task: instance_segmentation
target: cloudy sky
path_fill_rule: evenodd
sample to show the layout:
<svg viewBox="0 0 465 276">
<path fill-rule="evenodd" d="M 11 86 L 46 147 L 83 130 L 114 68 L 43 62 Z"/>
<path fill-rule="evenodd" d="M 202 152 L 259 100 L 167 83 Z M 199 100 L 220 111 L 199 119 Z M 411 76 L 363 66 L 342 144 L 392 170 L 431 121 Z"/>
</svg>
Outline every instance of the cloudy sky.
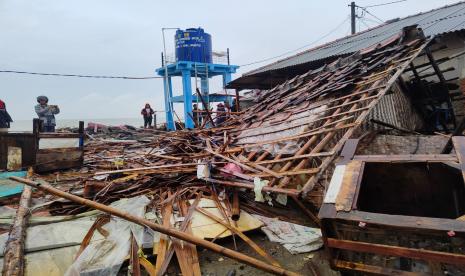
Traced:
<svg viewBox="0 0 465 276">
<path fill-rule="evenodd" d="M 161 65 L 160 56 L 162 46 L 161 27 L 202 27 L 212 35 L 214 50 L 221 51 L 230 48 L 232 63 L 240 65 L 282 54 L 320 40 L 308 48 L 349 34 L 350 24 L 347 20 L 350 12 L 347 0 L 280 0 L 247 0 L 223 1 L 205 0 L 189 1 L 185 0 L 171 1 L 141 0 L 82 0 L 76 1 L 54 0 L 1 0 L 0 5 L 0 70 L 13 70 L 39 72 L 96 75 L 141 76 L 155 76 L 154 70 Z M 62 111 L 60 119 L 129 118 L 138 117 L 142 105 L 148 101 L 158 110 L 163 110 L 163 85 L 160 79 L 135 80 L 89 79 L 19 75 L 0 73 L 0 98 L 4 100 L 12 117 L 17 120 L 28 119 L 34 116 L 35 97 L 41 94 L 49 96 L 51 103 L 60 105 Z M 369 8 L 371 13 L 384 20 L 406 16 L 456 2 L 458 0 L 408 0 L 394 5 Z M 375 18 L 367 14 L 365 19 L 359 21 L 360 30 L 377 25 Z M 365 6 L 389 2 L 394 0 L 358 0 L 356 5 Z M 167 32 L 168 53 L 174 51 L 173 33 Z M 265 63 L 242 67 L 236 77 Z M 219 80 L 213 82 L 211 90 L 217 91 L 221 89 Z M 175 94 L 181 93 L 179 80 L 175 85 Z"/>
</svg>

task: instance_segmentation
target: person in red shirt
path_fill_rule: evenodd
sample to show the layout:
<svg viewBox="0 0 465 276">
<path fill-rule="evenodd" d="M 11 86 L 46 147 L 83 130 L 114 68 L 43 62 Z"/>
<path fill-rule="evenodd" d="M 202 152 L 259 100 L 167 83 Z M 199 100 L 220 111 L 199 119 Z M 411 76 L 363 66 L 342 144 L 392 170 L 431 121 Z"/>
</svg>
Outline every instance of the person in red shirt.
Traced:
<svg viewBox="0 0 465 276">
<path fill-rule="evenodd" d="M 142 109 L 141 114 L 143 116 L 144 120 L 144 128 L 152 128 L 152 123 L 153 117 L 155 113 L 153 109 L 151 107 L 149 103 L 146 103 L 144 108 Z"/>
</svg>

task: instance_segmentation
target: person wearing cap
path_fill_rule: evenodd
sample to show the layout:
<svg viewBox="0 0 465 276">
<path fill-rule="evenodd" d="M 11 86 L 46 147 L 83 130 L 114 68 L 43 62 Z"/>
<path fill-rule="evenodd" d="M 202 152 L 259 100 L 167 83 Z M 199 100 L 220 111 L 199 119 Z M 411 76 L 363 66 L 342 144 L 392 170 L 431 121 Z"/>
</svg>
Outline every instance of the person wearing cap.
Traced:
<svg viewBox="0 0 465 276">
<path fill-rule="evenodd" d="M 6 105 L 0 98 L 0 132 L 7 132 L 10 127 L 10 123 L 13 122 L 13 121 L 6 109 Z"/>
<path fill-rule="evenodd" d="M 58 106 L 56 105 L 48 105 L 48 97 L 44 96 L 38 96 L 37 99 L 38 104 L 35 107 L 35 111 L 42 122 L 42 127 L 41 131 L 44 132 L 55 132 L 56 123 L 55 116 L 57 113 L 58 115 L 60 111 Z"/>
<path fill-rule="evenodd" d="M 152 126 L 152 120 L 155 115 L 155 125 L 156 123 L 156 116 L 154 111 L 151 107 L 149 103 L 146 103 L 144 108 L 142 109 L 141 114 L 143 116 L 144 120 L 144 128 L 151 128 Z M 155 126 L 156 128 L 156 125 Z"/>
<path fill-rule="evenodd" d="M 225 107 L 223 103 L 219 103 L 217 106 L 217 114 L 215 122 L 215 125 L 220 125 L 224 122 L 225 122 L 227 116 Z"/>
</svg>

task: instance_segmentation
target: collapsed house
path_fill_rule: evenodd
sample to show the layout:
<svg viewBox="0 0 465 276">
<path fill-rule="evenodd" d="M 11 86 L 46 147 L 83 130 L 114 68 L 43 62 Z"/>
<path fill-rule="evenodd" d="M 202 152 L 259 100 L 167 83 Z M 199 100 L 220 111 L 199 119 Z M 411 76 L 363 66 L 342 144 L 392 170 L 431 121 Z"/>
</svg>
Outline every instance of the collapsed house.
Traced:
<svg viewBox="0 0 465 276">
<path fill-rule="evenodd" d="M 36 204 L 23 210 L 30 210 L 34 227 L 28 228 L 28 234 L 49 232 L 55 242 L 58 236 L 67 236 L 59 245 L 28 242 L 28 269 L 38 269 L 40 263 L 33 253 L 49 261 L 48 270 L 70 275 L 107 273 L 114 276 L 128 255 L 133 274 L 142 266 L 151 274 L 164 274 L 172 257 L 176 256 L 182 275 L 199 275 L 201 265 L 196 244 L 272 273 L 283 275 L 296 275 L 241 233 L 266 223 L 253 215 L 279 216 L 257 202 L 271 202 L 287 212 L 294 206 L 323 230 L 323 238 L 333 268 L 381 274 L 465 272 L 463 251 L 465 224 L 461 219 L 465 212 L 465 197 L 463 173 L 463 149 L 465 142 L 460 137 L 464 131 L 462 86 L 463 56 L 462 10 L 465 4 L 456 5 L 389 23 L 376 29 L 340 40 L 309 52 L 326 51 L 329 58 L 297 65 L 292 69 L 283 67 L 271 72 L 262 68 L 233 82 L 231 86 L 262 89 L 252 106 L 239 115 L 231 115 L 222 127 L 156 134 L 126 141 L 91 138 L 86 145 L 84 166 L 76 171 L 30 177 L 36 181 L 15 179 L 56 196 L 46 198 L 36 195 Z M 213 240 L 230 235 L 242 237 L 263 261 L 251 260 L 242 254 L 198 240 Z M 129 223 L 126 219 L 115 219 L 116 210 L 98 207 L 112 217 L 89 209 L 96 202 L 127 211 L 138 218 Z M 7 251 L 19 237 L 5 233 L 2 237 Z M 11 214 L 3 218 L 4 225 L 18 225 Z M 428 36 L 426 30 L 443 30 L 444 36 Z M 5 253 L 4 262 L 12 267 L 16 259 Z M 139 249 L 151 252 L 154 261 L 138 254 Z M 169 239 L 159 233 L 173 235 L 175 228 L 177 237 Z M 269 66 L 292 63 L 292 58 Z M 429 28 L 418 28 L 423 19 Z M 51 229 L 59 229 L 64 232 L 53 234 Z M 282 220 L 292 220 L 285 212 Z M 76 196 L 84 197 L 88 201 L 76 200 Z M 58 190 L 50 187 L 45 183 L 53 183 Z"/>
<path fill-rule="evenodd" d="M 253 88 L 252 94 L 260 95 L 255 102 L 266 104 L 268 113 L 259 114 L 260 104 L 254 107 L 255 124 L 260 130 L 244 128 L 247 134 L 256 134 L 256 140 L 265 152 L 274 152 L 274 159 L 302 156 L 301 162 L 279 164 L 275 167 L 278 171 L 301 170 L 291 181 L 271 179 L 282 188 L 293 184 L 319 211 L 327 250 L 334 268 L 386 275 L 407 273 L 462 274 L 465 262 L 463 249 L 464 181 L 460 164 L 463 140 L 456 138 L 453 146 L 451 135 L 463 135 L 465 106 L 463 93 L 464 63 L 463 2 L 454 5 L 390 22 L 358 34 L 329 43 L 252 71 L 230 84 L 231 89 Z M 304 125 L 302 129 L 292 124 L 300 110 L 296 106 L 286 105 L 290 112 L 280 106 L 282 95 L 296 91 L 303 94 L 309 83 L 297 83 L 304 76 L 331 71 L 331 65 L 337 68 L 328 79 L 313 87 L 328 94 L 330 103 L 337 102 L 333 115 L 324 111 L 329 108 L 323 97 L 307 98 L 317 114 L 323 113 L 325 122 L 318 122 L 318 115 L 309 113 L 304 117 L 316 125 Z M 416 55 L 403 55 L 394 47 L 385 47 L 390 40 L 387 36 L 395 29 L 413 23 L 432 40 Z M 374 71 L 364 76 L 354 74 L 354 80 L 361 76 L 362 82 L 344 78 L 341 83 L 331 86 L 331 79 L 355 68 L 358 61 L 367 61 L 366 68 Z M 384 92 L 381 97 L 349 98 L 354 91 L 366 92 L 371 89 Z M 303 138 L 308 131 L 309 137 L 291 144 L 285 139 L 302 134 Z M 347 88 L 347 85 L 363 85 L 371 80 L 381 86 Z M 338 89 L 351 91 L 338 100 Z M 393 62 L 397 59 L 407 62 L 388 66 L 384 61 Z M 287 120 L 285 124 L 273 122 L 273 116 Z M 276 144 L 269 146 L 266 140 L 274 136 Z M 349 128 L 352 122 L 358 122 L 353 131 Z M 260 119 L 261 114 L 270 117 L 269 121 Z M 263 90 L 277 83 L 282 83 L 270 90 Z M 325 123 L 334 126 L 330 131 Z M 365 49 L 367 43 L 374 43 Z M 282 111 L 273 113 L 270 109 Z M 333 88 L 325 92 L 327 86 Z M 347 107 L 342 100 L 347 100 Z M 367 109 L 367 114 L 360 114 Z"/>
</svg>

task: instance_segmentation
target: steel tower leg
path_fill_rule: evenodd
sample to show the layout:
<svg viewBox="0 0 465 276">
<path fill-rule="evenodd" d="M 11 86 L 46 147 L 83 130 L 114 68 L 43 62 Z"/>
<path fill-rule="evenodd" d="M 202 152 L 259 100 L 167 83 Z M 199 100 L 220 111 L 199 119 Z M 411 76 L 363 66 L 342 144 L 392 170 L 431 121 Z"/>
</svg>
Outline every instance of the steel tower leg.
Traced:
<svg viewBox="0 0 465 276">
<path fill-rule="evenodd" d="M 173 103 L 171 102 L 172 96 L 172 88 L 171 77 L 169 77 L 168 80 L 164 79 L 165 101 L 165 111 L 167 127 L 168 130 L 176 130 L 173 118 Z M 165 90 L 168 89 L 168 91 Z M 165 82 L 167 81 L 168 83 Z"/>
<path fill-rule="evenodd" d="M 194 128 L 194 123 L 191 117 L 192 115 L 192 95 L 191 78 L 191 74 L 190 70 L 183 70 L 182 73 L 182 79 L 184 98 L 184 114 L 185 128 L 192 129 Z"/>
</svg>

